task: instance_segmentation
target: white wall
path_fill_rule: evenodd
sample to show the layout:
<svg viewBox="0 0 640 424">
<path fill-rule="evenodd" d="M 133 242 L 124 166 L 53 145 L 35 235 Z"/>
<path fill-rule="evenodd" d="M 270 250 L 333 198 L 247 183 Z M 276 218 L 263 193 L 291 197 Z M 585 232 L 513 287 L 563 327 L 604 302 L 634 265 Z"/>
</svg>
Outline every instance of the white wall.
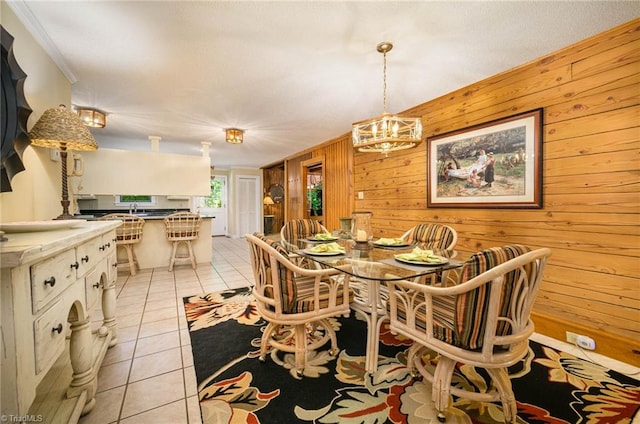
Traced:
<svg viewBox="0 0 640 424">
<path fill-rule="evenodd" d="M 51 161 L 49 149 L 37 147 L 27 147 L 22 158 L 26 170 L 16 175 L 12 181 L 13 192 L 0 193 L 0 222 L 7 222 L 50 219 L 59 215 L 62 211 L 60 204 L 61 194 L 61 173 L 60 162 Z M 27 129 L 31 128 L 46 109 L 63 104 L 70 108 L 71 100 L 71 84 L 19 20 L 6 2 L 2 1 L 0 5 L 0 14 L 2 26 L 14 37 L 13 49 L 16 60 L 27 76 L 24 85 L 25 96 L 29 105 L 33 111 L 29 118 Z"/>
<path fill-rule="evenodd" d="M 209 157 L 171 154 L 150 151 L 146 152 L 99 148 L 97 151 L 80 152 L 84 160 L 84 174 L 79 182 L 80 186 L 78 193 L 101 195 L 109 194 L 114 195 L 124 194 L 137 195 L 173 195 L 208 196 L 210 192 L 210 161 Z"/>
</svg>

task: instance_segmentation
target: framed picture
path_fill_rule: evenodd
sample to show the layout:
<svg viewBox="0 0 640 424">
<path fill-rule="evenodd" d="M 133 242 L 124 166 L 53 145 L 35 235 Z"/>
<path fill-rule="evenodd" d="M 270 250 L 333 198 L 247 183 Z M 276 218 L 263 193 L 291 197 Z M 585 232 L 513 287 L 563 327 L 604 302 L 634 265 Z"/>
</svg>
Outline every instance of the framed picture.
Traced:
<svg viewBox="0 0 640 424">
<path fill-rule="evenodd" d="M 427 138 L 427 172 L 428 178 L 427 203 L 428 207 L 510 208 L 542 208 L 542 108 L 531 111 L 451 132 Z"/>
</svg>

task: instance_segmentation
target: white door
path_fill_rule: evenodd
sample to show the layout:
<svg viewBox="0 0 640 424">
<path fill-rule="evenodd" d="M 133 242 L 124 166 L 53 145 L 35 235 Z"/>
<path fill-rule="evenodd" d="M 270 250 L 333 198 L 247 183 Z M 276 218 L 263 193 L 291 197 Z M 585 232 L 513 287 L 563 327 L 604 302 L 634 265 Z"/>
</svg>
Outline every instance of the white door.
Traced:
<svg viewBox="0 0 640 424">
<path fill-rule="evenodd" d="M 201 197 L 197 199 L 197 205 L 201 215 L 211 217 L 211 230 L 213 236 L 223 236 L 227 235 L 228 222 L 227 207 L 228 201 L 227 180 L 227 176 L 213 176 L 211 182 L 211 193 L 209 197 Z"/>
<path fill-rule="evenodd" d="M 241 238 L 246 234 L 261 231 L 261 212 L 262 207 L 260 185 L 260 177 L 254 176 L 238 176 L 237 183 L 237 199 L 238 221 L 238 234 Z"/>
</svg>

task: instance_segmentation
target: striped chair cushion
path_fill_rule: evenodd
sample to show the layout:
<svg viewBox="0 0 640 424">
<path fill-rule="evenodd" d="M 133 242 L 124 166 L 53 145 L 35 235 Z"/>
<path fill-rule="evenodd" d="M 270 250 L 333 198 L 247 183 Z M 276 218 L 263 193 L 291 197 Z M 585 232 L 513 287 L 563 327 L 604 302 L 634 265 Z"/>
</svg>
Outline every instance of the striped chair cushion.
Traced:
<svg viewBox="0 0 640 424">
<path fill-rule="evenodd" d="M 313 299 L 314 280 L 313 277 L 304 278 L 299 277 L 292 271 L 285 266 L 278 262 L 276 264 L 280 281 L 281 301 L 284 313 L 293 313 L 304 312 L 314 310 L 315 306 Z M 288 260 L 289 258 L 287 250 L 278 242 L 267 238 L 262 233 L 254 233 L 254 235 L 264 241 L 282 254 Z M 320 292 L 320 308 L 328 307 L 329 301 L 328 287 L 321 287 Z M 266 265 L 268 265 L 267 276 L 269 283 L 271 278 L 271 260 L 268 254 L 264 252 L 264 260 Z M 272 289 L 268 289 L 264 291 L 266 296 L 273 297 Z M 339 305 L 342 299 L 342 292 L 340 292 L 337 300 Z"/>
<path fill-rule="evenodd" d="M 433 316 L 433 336 L 447 343 L 466 349 L 474 350 L 482 348 L 488 304 L 489 285 L 484 285 L 473 291 L 459 296 L 438 296 L 432 298 Z M 460 283 L 467 281 L 502 263 L 528 252 L 530 248 L 520 245 L 490 248 L 474 254 L 466 261 L 462 269 Z M 519 270 L 506 274 L 500 304 L 500 316 L 506 316 L 511 305 L 513 285 L 519 275 Z M 416 326 L 426 330 L 426 313 L 424 294 L 414 297 L 413 308 L 420 304 L 415 313 Z M 398 320 L 406 324 L 406 310 L 402 303 L 398 301 Z M 502 321 L 498 323 L 497 334 L 504 335 L 509 334 L 510 328 L 507 323 Z"/>
<path fill-rule="evenodd" d="M 292 272 L 278 263 L 278 273 L 280 276 L 281 302 L 285 311 L 290 311 L 294 304 L 297 297 L 297 294 L 295 280 Z M 267 252 L 263 250 L 262 252 L 264 261 L 267 281 L 267 286 L 265 289 L 265 295 L 269 297 L 273 298 L 274 294 L 271 288 L 272 284 L 271 279 L 271 259 Z M 280 243 L 271 239 L 265 237 L 265 235 L 259 232 L 252 234 L 256 237 L 268 244 L 284 256 L 287 260 L 289 259 L 288 252 Z"/>
<path fill-rule="evenodd" d="M 435 223 L 431 223 L 429 224 L 419 224 L 411 229 L 407 237 L 408 241 L 420 243 L 424 244 L 426 248 L 444 249 L 448 247 L 453 240 L 453 235 L 450 229 L 446 226 Z"/>
<path fill-rule="evenodd" d="M 298 238 L 303 238 L 324 232 L 321 224 L 317 220 L 303 219 L 291 220 L 286 223 L 282 233 L 284 239 L 294 244 Z"/>
<path fill-rule="evenodd" d="M 472 291 L 458 296 L 455 302 L 454 321 L 455 332 L 454 337 L 454 344 L 460 347 L 468 349 L 481 349 L 485 330 L 490 286 L 483 285 Z M 530 251 L 528 247 L 521 245 L 512 245 L 500 247 L 490 248 L 473 254 L 465 263 L 461 272 L 460 283 L 464 283 L 496 266 L 508 261 Z M 521 271 L 517 269 L 506 274 L 500 301 L 500 316 L 507 316 L 512 304 L 512 294 L 514 282 L 518 280 Z M 496 330 L 497 335 L 508 335 L 511 330 L 510 325 L 504 321 L 500 321 Z"/>
<path fill-rule="evenodd" d="M 433 336 L 450 344 L 454 344 L 454 324 L 453 320 L 455 308 L 455 296 L 432 297 L 433 317 Z M 415 312 L 415 321 L 416 327 L 426 330 L 426 313 L 425 298 L 422 293 L 412 298 L 413 303 L 412 308 Z M 407 324 L 406 317 L 406 310 L 403 303 L 397 302 L 397 319 L 402 323 Z M 387 306 L 388 314 L 390 311 L 390 304 L 388 301 Z"/>
</svg>

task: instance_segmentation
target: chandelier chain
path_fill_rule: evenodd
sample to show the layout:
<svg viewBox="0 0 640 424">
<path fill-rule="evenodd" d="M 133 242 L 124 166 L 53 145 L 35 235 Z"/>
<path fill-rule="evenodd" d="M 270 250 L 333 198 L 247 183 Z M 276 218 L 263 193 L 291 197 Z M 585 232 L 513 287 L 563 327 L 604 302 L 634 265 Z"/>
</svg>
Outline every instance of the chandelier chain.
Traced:
<svg viewBox="0 0 640 424">
<path fill-rule="evenodd" d="M 386 113 L 387 111 L 387 65 L 386 56 L 386 52 L 387 51 L 383 52 L 383 112 Z"/>
</svg>

